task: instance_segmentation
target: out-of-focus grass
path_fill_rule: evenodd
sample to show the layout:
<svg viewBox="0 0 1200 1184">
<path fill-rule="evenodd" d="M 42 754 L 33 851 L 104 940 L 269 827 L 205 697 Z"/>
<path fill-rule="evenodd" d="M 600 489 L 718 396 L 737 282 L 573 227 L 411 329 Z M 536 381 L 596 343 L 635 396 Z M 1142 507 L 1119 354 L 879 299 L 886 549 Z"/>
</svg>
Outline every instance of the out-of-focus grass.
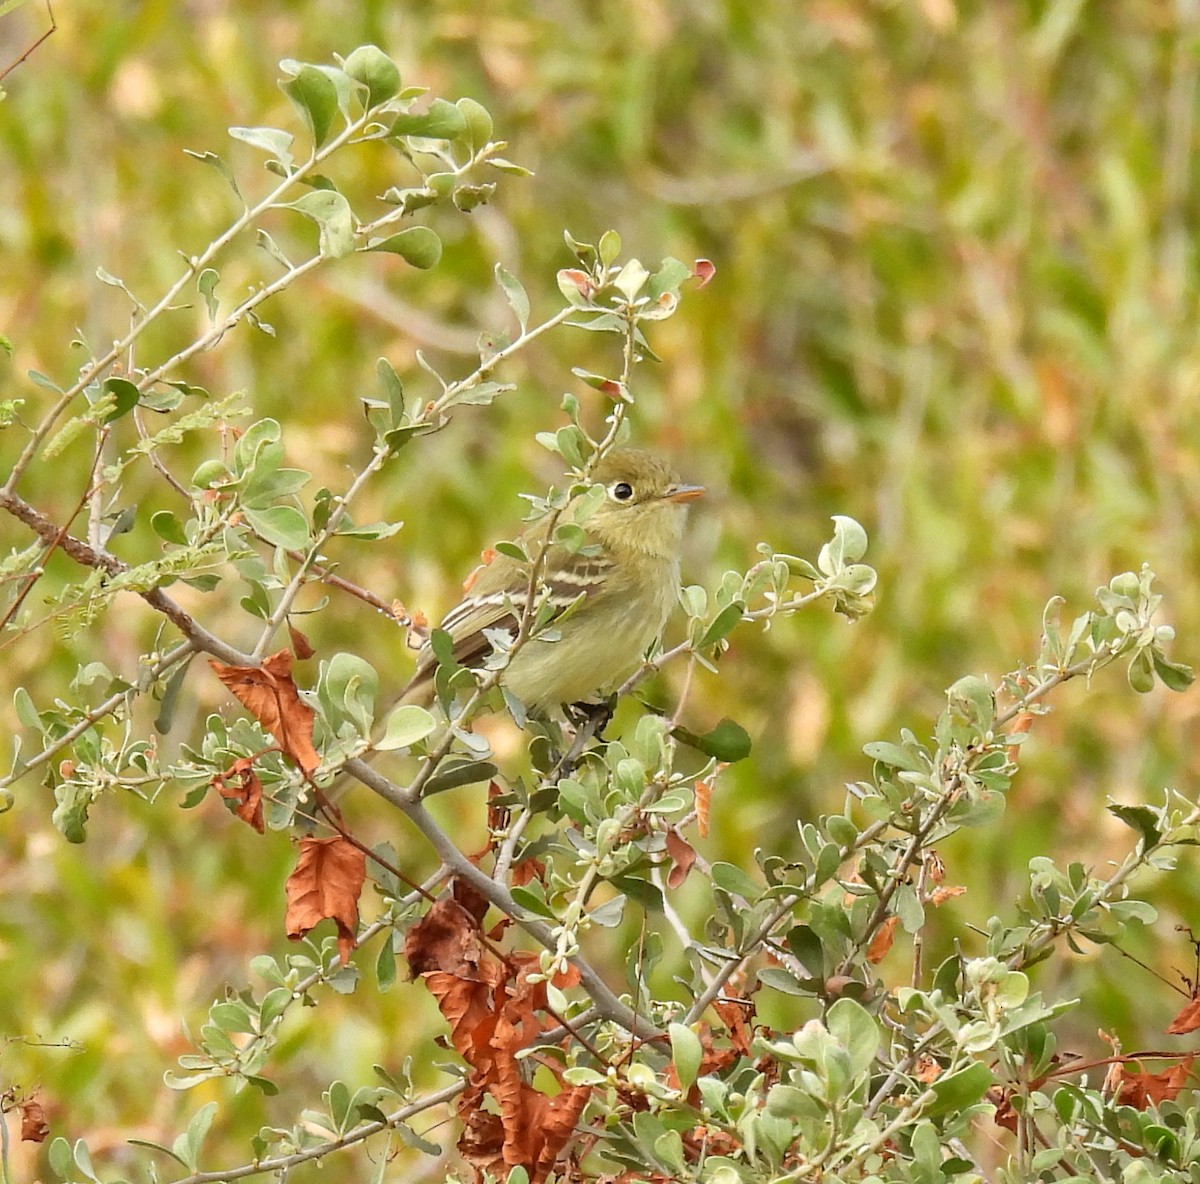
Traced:
<svg viewBox="0 0 1200 1184">
<path fill-rule="evenodd" d="M 278 337 L 240 329 L 186 372 L 215 393 L 246 388 L 258 413 L 283 419 L 293 462 L 335 487 L 367 446 L 355 400 L 372 389 L 374 358 L 388 355 L 420 396 L 419 347 L 450 372 L 469 368 L 477 331 L 507 324 L 490 268 L 497 257 L 526 281 L 537 312 L 554 309 L 564 226 L 583 239 L 614 226 L 634 254 L 713 258 L 719 273 L 653 340 L 664 361 L 638 373 L 637 435 L 714 491 L 695 516 L 687 574 L 700 583 L 749 560 L 759 539 L 801 554 L 814 549 L 835 511 L 864 522 L 881 575 L 877 613 L 853 627 L 822 614 L 736 637 L 718 678 L 699 676 L 687 712 L 700 724 L 731 713 L 755 735 L 755 756 L 722 779 L 706 855 L 740 860 L 756 844 L 784 845 L 794 818 L 841 808 L 841 784 L 865 773 L 862 742 L 929 725 L 944 687 L 965 671 L 998 675 L 1035 651 L 1043 601 L 1060 592 L 1079 610 L 1108 575 L 1147 559 L 1162 577 L 1183 661 L 1197 654 L 1200 355 L 1197 333 L 1196 13 L 1192 4 L 786 2 L 467 4 L 325 6 L 311 3 L 107 5 L 85 0 L 58 14 L 59 30 L 9 78 L 0 114 L 0 327 L 17 349 L 0 367 L 5 397 L 40 397 L 20 376 L 30 367 L 67 378 L 80 361 L 67 345 L 77 325 L 96 349 L 121 333 L 124 297 L 90 278 L 100 265 L 151 301 L 235 211 L 221 180 L 181 149 L 221 151 L 256 193 L 268 182 L 256 153 L 227 139 L 225 125 L 292 122 L 275 82 L 277 58 L 321 59 L 373 39 L 400 61 L 406 80 L 483 101 L 533 179 L 503 185 L 497 204 L 444 224 L 447 252 L 438 270 L 420 277 L 390 259 L 349 259 L 264 310 Z M 43 1083 L 57 1130 L 162 1136 L 174 1119 L 158 1078 L 223 982 L 243 983 L 252 952 L 281 949 L 281 884 L 291 853 L 280 836 L 260 840 L 209 803 L 197 814 L 105 801 L 88 846 L 71 849 L 49 828 L 47 794 L 30 780 L 0 827 L 0 1031 L 83 1041 L 78 1055 L 10 1046 L 0 1066 L 8 1080 Z M 1137 697 L 1112 674 L 1089 691 L 1069 686 L 1035 728 L 1003 827 L 957 837 L 942 854 L 969 894 L 942 910 L 977 922 L 1009 906 L 1035 853 L 1101 866 L 1133 840 L 1103 809 L 1107 794 L 1131 802 L 1197 783 L 1196 694 Z M 436 615 L 482 547 L 511 532 L 521 490 L 537 489 L 556 472 L 531 436 L 555 425 L 572 366 L 610 365 L 608 342 L 564 329 L 511 367 L 519 389 L 488 412 L 467 411 L 426 447 L 412 448 L 361 509 L 408 523 L 387 548 L 345 545 L 343 573 Z M 420 990 L 405 985 L 326 1006 L 292 1032 L 295 1077 L 277 1103 L 240 1099 L 217 1135 L 245 1133 L 328 1080 L 425 1048 L 436 1021 Z M 1109 952 L 1072 963 L 1069 991 L 1084 996 L 1080 1040 L 1101 1025 L 1153 1045 L 1175 1004 L 1145 973 Z M 5 654 L 5 684 L 50 700 L 85 657 L 129 662 L 152 628 L 134 611 L 66 644 L 45 629 Z M 356 601 L 341 600 L 305 625 L 321 652 L 363 651 L 399 686 L 408 661 L 396 633 Z M 1161 924 L 1129 947 L 1165 974 L 1190 962 L 1170 926 L 1196 914 L 1200 882 L 1186 866 L 1154 888 Z M 50 513 L 81 480 L 70 452 L 59 469 L 30 472 L 25 491 Z M 353 162 L 347 190 L 369 196 L 394 182 L 383 154 Z M 38 18 L 32 3 L 0 20 L 0 56 L 16 56 Z M 248 250 L 223 264 L 221 292 L 231 299 L 258 273 Z M 199 669 L 188 688 L 198 716 L 224 700 Z M 441 807 L 478 826 L 481 803 L 470 791 Z M 389 814 L 362 804 L 378 834 L 409 842 Z M 310 232 L 282 213 L 272 231 L 285 244 Z M 0 469 L 16 455 L 13 431 L 0 436 Z M 948 915 L 933 945 L 967 932 Z M 0 541 L 24 542 L 8 521 Z"/>
</svg>

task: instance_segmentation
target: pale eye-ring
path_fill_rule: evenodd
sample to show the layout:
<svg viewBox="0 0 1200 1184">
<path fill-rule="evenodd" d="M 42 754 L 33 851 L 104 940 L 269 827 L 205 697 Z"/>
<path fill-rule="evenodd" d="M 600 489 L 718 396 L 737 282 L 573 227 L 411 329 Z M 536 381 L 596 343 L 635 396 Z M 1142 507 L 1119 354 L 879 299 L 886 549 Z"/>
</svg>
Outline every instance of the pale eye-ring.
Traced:
<svg viewBox="0 0 1200 1184">
<path fill-rule="evenodd" d="M 632 499 L 634 495 L 634 491 L 632 485 L 624 481 L 617 481 L 610 488 L 610 495 L 616 500 L 622 502 L 626 502 Z"/>
</svg>

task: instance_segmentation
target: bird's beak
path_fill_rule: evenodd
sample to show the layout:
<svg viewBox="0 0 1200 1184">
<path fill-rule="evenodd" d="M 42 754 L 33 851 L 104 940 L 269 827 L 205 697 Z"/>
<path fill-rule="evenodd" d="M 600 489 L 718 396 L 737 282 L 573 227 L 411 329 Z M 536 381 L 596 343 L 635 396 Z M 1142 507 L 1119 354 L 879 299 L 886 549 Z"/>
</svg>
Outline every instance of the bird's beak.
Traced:
<svg viewBox="0 0 1200 1184">
<path fill-rule="evenodd" d="M 704 495 L 706 491 L 704 486 L 699 485 L 677 484 L 670 485 L 663 496 L 664 500 L 681 503 L 690 502 Z"/>
</svg>

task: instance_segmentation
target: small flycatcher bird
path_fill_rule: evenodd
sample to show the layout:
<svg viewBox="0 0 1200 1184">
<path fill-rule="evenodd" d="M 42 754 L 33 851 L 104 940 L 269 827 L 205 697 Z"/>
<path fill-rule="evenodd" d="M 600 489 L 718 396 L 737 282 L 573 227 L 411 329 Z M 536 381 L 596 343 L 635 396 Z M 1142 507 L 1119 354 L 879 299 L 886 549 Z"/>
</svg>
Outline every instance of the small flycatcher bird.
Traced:
<svg viewBox="0 0 1200 1184">
<path fill-rule="evenodd" d="M 648 647 L 659 637 L 678 595 L 680 554 L 688 503 L 705 493 L 704 486 L 684 484 L 668 464 L 652 454 L 634 449 L 619 449 L 604 458 L 593 473 L 593 482 L 604 486 L 605 500 L 581 525 L 587 541 L 579 552 L 553 542 L 546 551 L 540 582 L 552 605 L 561 611 L 583 596 L 581 604 L 557 627 L 559 639 L 530 638 L 516 651 L 501 677 L 502 684 L 534 714 L 543 714 L 560 705 L 586 701 L 615 690 L 636 668 Z M 479 667 L 493 650 L 485 631 L 502 630 L 515 634 L 530 586 L 530 563 L 500 554 L 479 570 L 463 600 L 446 614 L 439 627 L 451 635 L 455 660 L 465 667 Z M 437 661 L 428 642 L 420 652 L 416 671 L 400 701 L 426 705 L 432 702 Z M 520 539 L 527 554 L 535 560 L 545 544 L 547 524 L 536 524 Z M 559 521 L 572 522 L 570 505 Z"/>
</svg>

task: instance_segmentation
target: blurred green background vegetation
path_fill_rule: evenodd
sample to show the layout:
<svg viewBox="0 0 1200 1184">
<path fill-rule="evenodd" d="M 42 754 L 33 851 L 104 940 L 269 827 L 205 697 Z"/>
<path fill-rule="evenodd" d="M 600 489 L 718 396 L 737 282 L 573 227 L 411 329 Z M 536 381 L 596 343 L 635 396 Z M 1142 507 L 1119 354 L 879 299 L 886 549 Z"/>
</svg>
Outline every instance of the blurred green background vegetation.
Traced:
<svg viewBox="0 0 1200 1184">
<path fill-rule="evenodd" d="M 639 368 L 634 435 L 712 491 L 694 515 L 685 574 L 712 587 L 723 568 L 752 563 L 756 542 L 811 555 L 837 512 L 864 522 L 880 577 L 877 612 L 854 626 L 823 611 L 735 637 L 717 678 L 700 672 L 687 711 L 695 728 L 731 714 L 755 737 L 755 754 L 720 780 L 704 855 L 746 864 L 755 845 L 787 851 L 795 819 L 842 809 L 843 783 L 865 775 L 861 744 L 908 726 L 923 734 L 959 674 L 1000 675 L 1036 652 L 1043 602 L 1059 593 L 1079 612 L 1109 575 L 1147 560 L 1161 576 L 1181 661 L 1197 660 L 1200 464 L 1196 126 L 1200 4 L 795 0 L 316 4 L 81 0 L 59 11 L 56 33 L 6 79 L 0 121 L 0 326 L 16 353 L 0 360 L 0 392 L 41 405 L 27 368 L 67 380 L 84 359 L 68 345 L 77 329 L 100 351 L 128 324 L 125 297 L 92 278 L 100 265 L 150 303 L 237 212 L 221 179 L 182 151 L 220 151 L 254 195 L 270 181 L 256 152 L 227 138 L 227 124 L 297 125 L 276 83 L 278 58 L 320 61 L 372 40 L 399 61 L 406 82 L 481 101 L 532 180 L 504 179 L 491 206 L 430 219 L 447 242 L 440 267 L 418 274 L 392 257 L 352 257 L 324 269 L 263 309 L 277 336 L 242 327 L 179 374 L 217 394 L 245 388 L 257 413 L 283 421 L 290 462 L 337 489 L 370 446 L 357 397 L 375 394 L 374 359 L 388 356 L 418 397 L 430 397 L 417 348 L 450 375 L 472 370 L 479 331 L 510 327 L 491 269 L 498 259 L 526 283 L 538 318 L 560 306 L 553 273 L 570 262 L 561 232 L 591 241 L 611 226 L 641 259 L 710 257 L 718 275 L 651 339 L 663 362 Z M 0 1035 L 78 1040 L 75 1052 L 15 1045 L 0 1049 L 0 1082 L 42 1086 L 54 1132 L 117 1149 L 130 1134 L 160 1139 L 209 1096 L 222 1100 L 218 1163 L 248 1159 L 236 1137 L 293 1114 L 335 1075 L 360 1084 L 373 1064 L 417 1054 L 431 1084 L 430 1039 L 441 1025 L 424 990 L 410 984 L 332 1002 L 289 1027 L 283 1097 L 169 1094 L 159 1082 L 225 983 L 244 985 L 254 952 L 282 952 L 282 885 L 294 851 L 281 835 L 259 839 L 212 801 L 185 815 L 169 786 L 153 807 L 128 796 L 100 804 L 87 846 L 71 847 L 49 826 L 50 794 L 28 777 L 0 831 Z M 926 964 L 1020 894 L 1031 855 L 1102 866 L 1134 841 L 1103 806 L 1197 788 L 1197 692 L 1137 696 L 1112 673 L 1090 688 L 1070 685 L 1035 727 L 1001 827 L 959 835 L 943 852 L 949 880 L 970 890 L 943 910 Z M 570 369 L 613 370 L 613 342 L 566 328 L 544 338 L 499 376 L 519 386 L 490 410 L 463 409 L 445 432 L 405 452 L 355 516 L 404 518 L 404 531 L 386 545 L 342 544 L 342 575 L 437 617 L 484 546 L 513 532 L 521 492 L 542 489 L 559 471 L 532 435 L 559 426 L 563 391 L 591 398 Z M 1180 999 L 1110 949 L 1051 965 L 1037 986 L 1082 999 L 1076 1039 L 1090 1049 L 1098 1025 L 1133 1046 L 1156 1046 Z M 154 637 L 151 615 L 135 607 L 66 642 L 45 627 L 4 653 L 4 730 L 17 684 L 47 704 L 91 657 L 128 669 Z M 410 667 L 400 633 L 360 602 L 343 596 L 301 624 L 322 655 L 354 649 L 398 688 Z M 1128 949 L 1169 977 L 1192 960 L 1174 925 L 1196 919 L 1200 877 L 1187 859 L 1150 891 L 1161 922 L 1127 937 Z M 50 515 L 70 509 L 82 480 L 83 447 L 27 475 L 22 492 Z M 366 199 L 397 182 L 394 156 L 350 154 L 343 188 Z M 46 10 L 32 0 L 0 19 L 0 63 L 12 60 L 45 26 Z M 390 837 L 416 872 L 430 857 L 386 810 L 355 804 L 372 840 Z M 172 746 L 211 709 L 234 710 L 198 662 Z M 225 257 L 219 294 L 233 299 L 264 271 L 248 244 Z M 480 792 L 437 803 L 470 836 L 482 828 Z M 139 346 L 148 361 L 201 323 L 195 308 Z M 253 629 L 233 590 L 212 629 L 238 643 Z M 282 244 L 311 242 L 313 228 L 283 211 L 269 229 Z M 13 428 L 0 437 L 0 468 L 7 470 L 21 441 Z M 170 504 L 146 476 L 145 505 Z M 704 915 L 702 885 L 680 907 Z M 5 520 L 3 549 L 27 541 Z M 668 675 L 654 693 L 667 702 L 679 685 Z"/>
</svg>

